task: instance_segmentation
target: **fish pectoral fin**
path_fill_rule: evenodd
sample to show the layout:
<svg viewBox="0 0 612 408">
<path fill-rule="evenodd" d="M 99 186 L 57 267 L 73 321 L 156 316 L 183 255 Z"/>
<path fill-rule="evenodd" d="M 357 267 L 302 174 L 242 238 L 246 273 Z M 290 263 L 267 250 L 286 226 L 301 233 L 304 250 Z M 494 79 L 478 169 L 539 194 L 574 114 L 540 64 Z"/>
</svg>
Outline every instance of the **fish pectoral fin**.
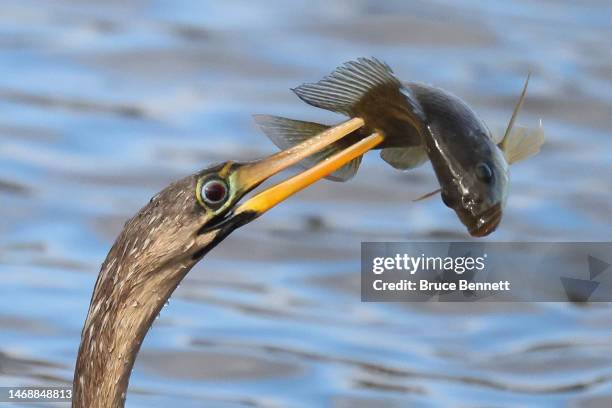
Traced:
<svg viewBox="0 0 612 408">
<path fill-rule="evenodd" d="M 282 150 L 292 147 L 324 131 L 330 127 L 318 123 L 296 120 L 276 116 L 264 115 L 253 115 L 255 121 L 270 140 L 278 147 Z M 326 177 L 325 178 L 329 180 L 342 182 L 350 179 L 356 174 L 363 156 L 359 156 Z M 343 149 L 343 147 L 340 143 L 336 142 L 303 160 L 299 165 L 305 168 L 308 168 L 322 161 Z"/>
<path fill-rule="evenodd" d="M 414 146 L 412 147 L 395 147 L 382 149 L 380 155 L 382 159 L 394 168 L 400 170 L 406 170 L 415 168 L 425 163 L 428 159 L 425 149 L 421 146 Z"/>
<path fill-rule="evenodd" d="M 421 201 L 432 197 L 437 194 L 441 192 L 443 190 L 440 188 L 437 189 L 431 192 L 425 194 L 417 198 L 412 200 L 414 202 Z"/>
<path fill-rule="evenodd" d="M 500 142 L 498 145 L 503 152 L 508 164 L 512 164 L 526 159 L 538 153 L 545 141 L 545 133 L 541 119 L 538 128 L 530 128 L 519 126 L 514 126 L 510 133 L 506 136 L 504 146 Z"/>
<path fill-rule="evenodd" d="M 519 112 L 520 111 L 525 100 L 527 90 L 529 82 L 531 76 L 531 72 L 529 72 L 526 78 L 525 83 L 518 101 L 513 112 L 510 120 L 507 126 L 506 130 L 502 139 L 499 143 L 502 149 L 505 150 L 506 145 L 508 137 L 512 130 Z"/>
</svg>

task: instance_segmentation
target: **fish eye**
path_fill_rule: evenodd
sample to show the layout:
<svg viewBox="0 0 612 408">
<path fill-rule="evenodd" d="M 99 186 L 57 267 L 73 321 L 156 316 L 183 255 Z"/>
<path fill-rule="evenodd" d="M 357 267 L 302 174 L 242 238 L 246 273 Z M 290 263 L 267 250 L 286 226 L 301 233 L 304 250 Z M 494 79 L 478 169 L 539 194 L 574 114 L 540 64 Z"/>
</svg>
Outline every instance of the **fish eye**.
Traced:
<svg viewBox="0 0 612 408">
<path fill-rule="evenodd" d="M 224 180 L 215 178 L 204 180 L 199 182 L 199 187 L 197 193 L 197 197 L 200 204 L 216 206 L 224 202 L 228 196 L 228 185 Z"/>
<path fill-rule="evenodd" d="M 478 164 L 477 164 L 475 168 L 475 173 L 477 178 L 482 181 L 486 183 L 490 183 L 493 179 L 493 172 L 491 168 L 487 163 L 482 162 Z"/>
</svg>

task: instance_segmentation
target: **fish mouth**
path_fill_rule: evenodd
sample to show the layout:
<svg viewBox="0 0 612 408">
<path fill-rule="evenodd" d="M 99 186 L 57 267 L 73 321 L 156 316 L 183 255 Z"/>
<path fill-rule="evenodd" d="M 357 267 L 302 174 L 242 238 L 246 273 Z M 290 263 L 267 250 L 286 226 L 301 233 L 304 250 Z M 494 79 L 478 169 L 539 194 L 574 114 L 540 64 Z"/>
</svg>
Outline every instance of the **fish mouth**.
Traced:
<svg viewBox="0 0 612 408">
<path fill-rule="evenodd" d="M 477 221 L 469 230 L 470 235 L 477 237 L 483 237 L 488 235 L 493 232 L 497 228 L 500 223 L 502 216 L 502 212 L 501 205 L 502 204 L 498 203 L 485 211 L 479 215 Z"/>
</svg>

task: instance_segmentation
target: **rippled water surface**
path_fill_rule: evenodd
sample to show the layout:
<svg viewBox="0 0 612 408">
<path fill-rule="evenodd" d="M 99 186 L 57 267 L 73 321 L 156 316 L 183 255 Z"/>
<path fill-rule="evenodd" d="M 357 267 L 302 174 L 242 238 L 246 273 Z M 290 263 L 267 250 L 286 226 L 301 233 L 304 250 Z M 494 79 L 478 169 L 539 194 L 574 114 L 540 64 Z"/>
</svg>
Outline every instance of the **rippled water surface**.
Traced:
<svg viewBox="0 0 612 408">
<path fill-rule="evenodd" d="M 387 61 L 401 78 L 433 83 L 464 97 L 492 127 L 506 123 L 528 70 L 534 74 L 520 123 L 534 125 L 543 117 L 549 139 L 540 156 L 512 168 L 512 189 L 503 224 L 490 239 L 508 241 L 609 241 L 611 233 L 612 149 L 612 5 L 604 1 L 568 2 L 380 1 L 225 1 L 54 1 L 2 0 L 0 4 L 0 377 L 1 385 L 70 384 L 81 329 L 99 267 L 125 220 L 169 182 L 220 160 L 258 158 L 276 150 L 254 126 L 250 114 L 267 113 L 332 122 L 340 119 L 299 102 L 288 88 L 321 77 L 342 61 L 361 56 L 376 56 Z M 437 186 L 430 166 L 404 174 L 391 169 L 373 153 L 367 157 L 358 176 L 348 184 L 320 182 L 234 234 L 197 265 L 176 292 L 147 337 L 131 378 L 128 407 L 255 407 L 556 406 L 601 407 L 612 406 L 612 311 L 607 303 L 581 308 L 567 304 L 368 304 L 359 302 L 359 247 L 365 240 L 468 240 L 456 216 L 437 199 L 412 204 L 411 200 Z"/>
</svg>

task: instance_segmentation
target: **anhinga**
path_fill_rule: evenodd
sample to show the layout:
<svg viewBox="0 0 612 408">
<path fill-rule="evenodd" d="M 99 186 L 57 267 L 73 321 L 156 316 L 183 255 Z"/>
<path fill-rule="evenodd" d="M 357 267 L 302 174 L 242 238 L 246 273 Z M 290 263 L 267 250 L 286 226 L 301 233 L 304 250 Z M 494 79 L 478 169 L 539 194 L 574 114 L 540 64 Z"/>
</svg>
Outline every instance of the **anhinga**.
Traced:
<svg viewBox="0 0 612 408">
<path fill-rule="evenodd" d="M 129 378 L 137 353 L 148 330 L 165 303 L 185 275 L 205 254 L 237 228 L 251 221 L 291 195 L 323 177 L 382 142 L 383 135 L 374 133 L 313 167 L 254 196 L 240 205 L 241 198 L 271 176 L 313 154 L 364 125 L 363 119 L 355 118 L 322 133 L 296 146 L 258 161 L 245 163 L 227 162 L 202 170 L 173 183 L 154 196 L 136 215 L 127 222 L 111 249 L 99 273 L 84 326 L 74 374 L 72 406 L 80 408 L 120 407 L 124 405 Z"/>
</svg>

